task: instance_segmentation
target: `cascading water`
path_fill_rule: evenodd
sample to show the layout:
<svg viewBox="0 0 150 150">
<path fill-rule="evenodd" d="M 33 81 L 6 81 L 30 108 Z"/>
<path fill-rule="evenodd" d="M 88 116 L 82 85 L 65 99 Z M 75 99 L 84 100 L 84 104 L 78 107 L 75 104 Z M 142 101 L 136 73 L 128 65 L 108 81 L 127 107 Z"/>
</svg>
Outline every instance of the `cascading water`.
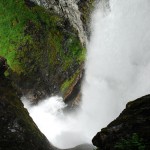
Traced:
<svg viewBox="0 0 150 150">
<path fill-rule="evenodd" d="M 88 52 L 86 68 L 86 75 L 85 82 L 83 88 L 83 107 L 84 111 L 90 114 L 89 118 L 87 115 L 87 120 L 90 120 L 88 124 L 88 128 L 92 130 L 91 135 L 93 134 L 93 129 L 95 131 L 101 127 L 105 126 L 117 116 L 125 106 L 128 100 L 133 100 L 139 97 L 150 93 L 150 82 L 149 78 L 150 74 L 150 19 L 150 0 L 110 0 L 109 4 L 110 8 L 106 8 L 106 3 L 102 2 L 96 9 L 92 19 L 92 33 L 90 42 L 88 45 Z"/>
<path fill-rule="evenodd" d="M 30 114 L 41 130 L 55 146 L 63 148 L 72 147 L 85 142 L 90 142 L 93 136 L 117 116 L 125 106 L 126 102 L 150 93 L 150 51 L 150 0 L 109 0 L 109 7 L 108 6 L 107 1 L 102 0 L 99 4 L 92 15 L 91 26 L 92 32 L 90 40 L 87 46 L 88 51 L 87 56 L 85 82 L 84 80 L 82 91 L 82 104 L 80 112 L 76 115 L 70 115 L 64 116 L 61 110 L 65 107 L 64 103 L 61 101 L 55 101 L 61 98 L 56 97 L 46 100 L 37 106 L 31 107 L 28 106 Z"/>
</svg>

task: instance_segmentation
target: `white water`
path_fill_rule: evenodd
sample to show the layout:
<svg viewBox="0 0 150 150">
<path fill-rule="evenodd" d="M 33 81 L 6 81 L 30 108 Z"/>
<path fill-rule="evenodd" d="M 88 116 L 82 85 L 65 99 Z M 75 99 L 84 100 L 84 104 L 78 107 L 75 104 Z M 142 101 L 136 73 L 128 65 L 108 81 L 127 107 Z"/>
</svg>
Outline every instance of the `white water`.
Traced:
<svg viewBox="0 0 150 150">
<path fill-rule="evenodd" d="M 135 99 L 139 97 L 150 93 L 150 20 L 150 0 L 110 0 L 110 9 L 103 9 L 102 4 L 100 3 L 93 14 L 91 24 L 92 33 L 87 49 L 88 50 L 86 66 L 86 73 L 85 80 L 83 84 L 82 95 L 83 93 L 81 111 L 76 115 L 64 116 L 61 111 L 65 106 L 63 102 L 57 97 L 51 98 L 34 107 L 30 107 L 28 106 L 30 114 L 41 130 L 54 145 L 63 148 L 72 147 L 85 142 L 90 142 L 92 138 L 101 128 L 105 126 L 115 118 L 117 117 L 119 113 L 123 110 L 127 101 Z M 57 102 L 54 100 L 59 99 Z"/>
</svg>

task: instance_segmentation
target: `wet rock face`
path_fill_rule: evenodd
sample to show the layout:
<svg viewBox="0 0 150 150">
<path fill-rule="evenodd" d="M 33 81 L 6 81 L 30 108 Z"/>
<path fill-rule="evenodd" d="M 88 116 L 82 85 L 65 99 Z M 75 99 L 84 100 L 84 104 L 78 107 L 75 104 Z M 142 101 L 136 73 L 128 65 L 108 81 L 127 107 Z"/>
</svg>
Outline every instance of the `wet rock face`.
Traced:
<svg viewBox="0 0 150 150">
<path fill-rule="evenodd" d="M 73 0 L 20 0 L 19 2 L 11 0 L 6 5 L 4 0 L 1 4 L 3 9 L 4 10 L 9 10 L 2 12 L 3 16 L 0 21 L 4 24 L 8 24 L 11 28 L 3 26 L 1 31 L 6 30 L 8 35 L 12 30 L 15 33 L 10 36 L 4 36 L 6 34 L 4 33 L 2 38 L 1 47 L 0 55 L 3 55 L 8 61 L 10 68 L 9 74 L 13 82 L 15 87 L 22 95 L 26 95 L 28 99 L 35 103 L 43 99 L 48 96 L 56 95 L 60 95 L 64 97 L 68 101 L 67 96 L 72 97 L 76 100 L 75 94 L 79 100 L 80 94 L 79 95 L 83 69 L 86 52 L 85 47 L 86 36 L 84 26 L 83 17 L 81 17 L 85 10 L 81 9 L 86 3 L 86 12 L 90 11 L 90 4 L 88 6 L 89 0 L 86 2 L 82 1 L 79 5 L 79 1 Z M 17 10 L 16 13 L 10 13 L 15 10 L 14 8 Z M 11 18 L 6 20 L 3 18 L 7 18 L 8 16 Z M 37 2 L 41 6 L 36 5 Z M 42 6 L 46 8 L 40 7 Z M 9 37 L 9 41 L 7 38 Z"/>
<path fill-rule="evenodd" d="M 100 0 L 78 0 L 77 3 L 80 13 L 81 11 L 81 16 L 80 16 L 83 23 L 83 28 L 86 33 L 88 40 L 90 36 L 90 24 L 91 14 L 94 8 L 95 3 L 99 1 Z"/>
<path fill-rule="evenodd" d="M 17 95 L 16 91 L 11 85 L 11 81 L 5 77 L 2 73 L 6 70 L 6 66 L 8 66 L 5 59 L 2 57 L 0 57 L 0 73 L 1 71 L 0 82 L 0 150 L 62 150 L 55 147 L 51 144 L 49 142 L 46 138 L 40 131 L 34 122 L 25 108 Z M 93 150 L 93 146 L 88 144 L 84 144 L 65 150 Z"/>
<path fill-rule="evenodd" d="M 83 28 L 83 23 L 81 19 L 81 13 L 78 7 L 77 0 L 31 0 L 33 1 L 40 5 L 45 7 L 47 9 L 52 10 L 63 17 L 64 17 L 69 20 L 70 23 L 78 32 L 79 37 L 81 42 L 84 43 L 86 42 L 86 36 L 85 32 Z"/>
<path fill-rule="evenodd" d="M 35 103 L 43 99 L 48 96 L 56 95 L 60 95 L 68 101 L 67 97 L 70 97 L 74 99 L 79 99 L 80 95 L 80 88 L 84 63 L 86 52 L 85 48 L 86 36 L 84 26 L 85 21 L 82 16 L 85 12 L 90 12 L 91 0 L 85 2 L 83 1 L 80 2 L 76 0 L 20 0 L 19 2 L 11 0 L 6 5 L 4 0 L 1 4 L 2 10 L 9 10 L 2 12 L 3 16 L 0 20 L 4 24 L 8 24 L 8 27 L 3 26 L 1 27 L 4 32 L 2 39 L 0 55 L 3 55 L 8 61 L 10 68 L 9 74 L 13 82 L 16 89 L 23 95 L 27 96 L 27 98 Z M 13 31 L 15 33 L 10 36 L 8 35 Z M 4 36 L 6 29 L 8 36 Z M 12 11 L 16 11 L 16 13 L 11 13 Z M 84 18 L 89 17 L 86 17 L 90 15 L 85 15 Z M 8 17 L 7 21 L 4 19 Z M 83 6 L 85 6 L 83 10 Z M 9 36 L 9 40 L 7 39 Z M 38 3 L 39 5 L 35 4 Z"/>
<path fill-rule="evenodd" d="M 37 67 L 37 64 L 33 65 L 37 61 L 29 60 L 31 57 L 34 58 L 31 53 L 27 53 L 25 57 L 28 57 L 27 62 L 22 62 L 30 66 L 33 66 L 34 72 L 38 72 L 33 74 L 34 78 L 30 77 L 26 78 L 27 77 L 21 77 L 20 81 L 16 81 L 19 83 L 18 87 L 20 87 L 23 94 L 27 96 L 27 98 L 34 102 L 38 101 L 39 99 L 43 99 L 47 96 L 58 94 L 61 94 L 67 103 L 69 100 L 69 105 L 78 105 L 81 97 L 80 91 L 83 68 L 84 57 L 82 60 L 77 59 L 86 53 L 82 51 L 82 47 L 77 45 L 83 44 L 82 45 L 84 49 L 87 37 L 88 29 L 87 25 L 89 22 L 89 17 L 93 7 L 95 0 L 80 1 L 76 0 L 25 0 L 28 7 L 33 7 L 33 2 L 37 3 L 38 5 L 42 6 L 47 9 L 50 13 L 58 15 L 64 22 L 57 23 L 57 27 L 58 33 L 56 31 L 55 35 L 60 36 L 60 40 L 63 36 L 63 40 L 60 42 L 61 46 L 57 45 L 52 41 L 45 43 L 43 47 L 40 45 L 44 41 L 40 41 L 41 37 L 47 37 L 47 32 L 43 32 L 43 29 L 36 31 L 33 23 L 30 21 L 25 32 L 30 35 L 33 33 L 33 38 L 37 44 L 40 50 L 45 50 L 45 52 L 40 55 L 41 59 L 39 63 L 41 65 Z M 59 51 L 55 50 L 55 47 L 59 47 L 58 46 L 63 48 Z M 29 84 L 20 84 L 23 79 Z M 43 24 L 41 28 L 45 28 L 45 24 Z M 58 34 L 60 30 L 63 35 Z M 55 41 L 59 40 L 52 37 Z M 61 51 L 65 54 L 61 54 Z M 49 64 L 50 61 L 53 64 Z M 72 50 L 75 48 L 77 50 Z M 72 51 L 72 54 L 69 52 Z M 72 38 L 72 36 L 76 38 Z M 29 51 L 33 51 L 33 49 Z"/>
<path fill-rule="evenodd" d="M 27 96 L 27 98 L 35 103 L 45 98 L 45 97 L 54 95 L 58 94 L 62 96 L 70 94 L 73 90 L 73 88 L 77 82 L 78 77 L 82 74 L 82 68 L 85 57 L 85 47 L 81 43 L 80 39 L 79 39 L 77 30 L 71 24 L 68 18 L 62 14 L 54 12 L 53 10 L 49 10 L 49 11 L 42 7 L 29 0 L 20 0 L 19 2 L 11 0 L 7 2 L 7 6 L 4 0 L 1 4 L 4 9 L 2 10 L 9 10 L 3 12 L 3 17 L 0 19 L 3 24 L 7 24 L 11 26 L 11 28 L 4 27 L 6 26 L 1 27 L 3 31 L 7 30 L 8 35 L 12 31 L 14 31 L 15 36 L 4 36 L 1 38 L 6 40 L 1 42 L 0 46 L 1 46 L 0 54 L 7 58 L 10 68 L 9 74 L 15 88 L 23 95 Z M 6 16 L 7 17 L 13 18 L 5 20 Z M 10 13 L 16 9 L 16 13 Z M 54 4 L 51 8 L 55 8 Z M 9 37 L 10 40 L 6 39 Z"/>
<path fill-rule="evenodd" d="M 97 134 L 92 140 L 93 144 L 103 150 L 112 150 L 116 149 L 115 147 L 116 143 L 117 143 L 122 139 L 128 140 L 129 139 L 135 134 L 137 134 L 139 138 L 141 138 L 145 144 L 146 146 L 146 148 L 144 149 L 149 150 L 150 148 L 150 114 L 150 95 L 147 95 L 127 104 L 126 108 L 120 115 L 117 119 L 112 122 L 105 128 L 104 128 L 99 132 Z"/>
<path fill-rule="evenodd" d="M 44 135 L 40 132 L 38 128 L 30 117 L 28 112 L 27 111 L 23 106 L 22 102 L 19 99 L 17 95 L 15 90 L 12 88 L 10 80 L 6 79 L 3 74 L 3 77 L 0 77 L 0 150 L 50 150 L 54 150 L 55 148 L 51 145 L 50 144 Z M 0 62 L 2 64 L 2 61 L 6 66 L 6 60 L 2 58 L 1 57 Z M 1 74 L 4 70 L 3 65 L 0 66 L 0 70 Z"/>
</svg>

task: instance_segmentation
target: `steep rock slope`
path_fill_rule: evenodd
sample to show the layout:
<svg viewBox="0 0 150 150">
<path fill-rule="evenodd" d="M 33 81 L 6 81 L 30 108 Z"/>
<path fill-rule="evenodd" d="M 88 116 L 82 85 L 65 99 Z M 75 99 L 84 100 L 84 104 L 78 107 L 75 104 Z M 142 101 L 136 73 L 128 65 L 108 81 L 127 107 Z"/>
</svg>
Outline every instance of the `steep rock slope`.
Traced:
<svg viewBox="0 0 150 150">
<path fill-rule="evenodd" d="M 85 49 L 82 43 L 79 38 L 78 34 L 78 30 L 72 25 L 67 17 L 61 17 L 64 15 L 54 12 L 53 10 L 49 11 L 43 8 L 28 0 L 22 0 L 18 1 L 11 0 L 7 1 L 0 1 L 0 15 L 1 13 L 0 22 L 0 35 L 1 39 L 0 44 L 0 55 L 6 58 L 10 67 L 9 75 L 14 82 L 14 86 L 25 95 L 30 99 L 35 102 L 40 99 L 53 94 L 59 94 L 64 95 L 64 98 L 71 94 L 74 88 L 82 76 L 83 69 L 83 65 L 85 54 Z M 52 6 L 55 8 L 55 5 Z"/>
<path fill-rule="evenodd" d="M 95 137 L 94 137 L 92 141 L 95 146 L 99 147 L 99 149 L 106 150 L 132 150 L 149 150 L 150 148 L 150 95 L 147 95 L 136 100 L 128 103 L 125 110 L 121 113 L 117 119 L 110 123 L 107 127 L 102 129 L 100 133 L 99 131 Z"/>
<path fill-rule="evenodd" d="M 81 14 L 80 18 L 81 18 L 83 24 L 83 28 L 87 36 L 88 39 L 90 36 L 90 29 L 89 24 L 90 26 L 90 21 L 91 17 L 90 19 L 91 15 L 90 17 L 92 11 L 93 11 L 95 3 L 96 3 L 100 0 L 79 0 L 78 2 L 77 0 L 78 9 L 80 10 Z"/>
<path fill-rule="evenodd" d="M 92 10 L 94 0 L 60 0 L 31 0 L 37 3 L 39 5 L 45 7 L 45 8 L 58 14 L 61 16 L 67 18 L 70 23 L 77 31 L 81 42 L 84 44 L 85 44 L 86 40 L 86 29 L 89 17 Z"/>
<path fill-rule="evenodd" d="M 22 103 L 17 96 L 16 91 L 12 88 L 10 80 L 6 79 L 3 74 L 4 72 L 7 68 L 6 64 L 6 60 L 1 57 L 0 58 L 0 150 L 50 150 L 54 150 L 55 148 L 51 145 L 50 144 L 44 135 L 40 132 L 38 128 L 30 117 L 26 109 L 24 108 Z"/>
<path fill-rule="evenodd" d="M 50 12 L 52 12 L 58 15 L 68 21 L 68 24 L 73 27 L 76 32 L 83 47 L 85 47 L 86 42 L 88 37 L 90 33 L 89 27 L 90 15 L 94 7 L 94 4 L 95 0 L 51 0 L 30 0 L 45 8 Z M 83 66 L 82 64 L 78 66 L 78 72 L 74 74 L 71 78 L 67 79 L 62 86 L 64 100 L 69 104 L 69 107 L 73 105 L 78 105 L 81 98 L 81 94 L 80 91 L 83 75 Z"/>
</svg>

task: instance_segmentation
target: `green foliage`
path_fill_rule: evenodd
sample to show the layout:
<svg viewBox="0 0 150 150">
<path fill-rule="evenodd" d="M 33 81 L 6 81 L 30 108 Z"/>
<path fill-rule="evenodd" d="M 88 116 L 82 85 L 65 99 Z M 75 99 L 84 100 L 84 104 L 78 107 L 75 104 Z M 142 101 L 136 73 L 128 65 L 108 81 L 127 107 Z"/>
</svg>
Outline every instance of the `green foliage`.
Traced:
<svg viewBox="0 0 150 150">
<path fill-rule="evenodd" d="M 40 27 L 42 20 L 46 24 L 52 28 L 56 25 L 56 22 L 58 22 L 59 18 L 55 16 L 50 17 L 48 13 L 42 8 L 38 6 L 34 7 L 30 9 L 25 5 L 24 0 L 11 0 L 7 1 L 5 0 L 1 0 L 0 3 L 0 40 L 0 55 L 4 56 L 7 60 L 9 65 L 14 71 L 18 73 L 23 71 L 23 67 L 18 58 L 19 58 L 20 53 L 18 49 L 23 44 L 28 42 L 32 43 L 33 41 L 31 35 L 26 35 L 24 34 L 24 30 L 26 29 L 28 21 L 32 21 L 37 27 L 36 26 L 37 32 Z"/>
<path fill-rule="evenodd" d="M 1 0 L 0 3 L 0 40 L 1 38 L 0 45 L 0 55 L 4 56 L 8 61 L 9 66 L 17 73 L 25 71 L 24 70 L 24 60 L 19 61 L 21 60 L 18 58 L 22 58 L 21 59 L 25 57 L 27 51 L 32 51 L 34 51 L 30 53 L 34 55 L 33 57 L 38 56 L 36 57 L 39 57 L 34 59 L 38 59 L 42 54 L 41 50 L 39 50 L 39 44 L 48 45 L 44 42 L 48 42 L 52 45 L 50 45 L 51 50 L 53 50 L 51 53 L 49 49 L 49 52 L 50 62 L 52 65 L 56 62 L 57 65 L 57 55 L 55 54 L 59 53 L 63 62 L 66 67 L 63 68 L 67 69 L 69 64 L 74 62 L 72 60 L 74 59 L 80 62 L 80 61 L 84 59 L 83 49 L 80 42 L 76 35 L 75 35 L 71 33 L 66 33 L 61 29 L 57 27 L 62 25 L 64 20 L 60 17 L 54 14 L 50 14 L 43 8 L 39 6 L 35 6 L 31 8 L 25 5 L 25 4 L 24 0 L 11 0 L 7 1 L 5 0 Z M 31 33 L 25 34 L 24 32 L 28 26 L 28 22 L 32 22 L 34 26 L 33 33 Z M 64 38 L 65 34 L 69 34 L 69 36 L 66 40 L 67 44 L 65 45 L 69 51 L 67 54 L 64 54 L 64 50 L 62 46 L 64 42 Z M 44 32 L 42 37 L 39 41 L 35 40 L 36 34 L 36 33 L 41 30 Z M 30 49 L 28 48 L 24 48 L 23 46 L 28 44 L 26 43 L 30 44 Z M 20 52 L 19 48 L 22 47 L 21 51 Z M 48 35 L 43 35 L 47 33 Z M 35 34 L 34 36 L 31 34 Z M 44 26 L 43 28 L 41 27 Z"/>
<path fill-rule="evenodd" d="M 0 39 L 1 37 L 0 44 L 0 55 L 1 55 L 8 59 L 7 60 L 9 65 L 14 71 L 18 72 L 18 73 L 23 71 L 18 59 L 17 58 L 18 49 L 19 45 L 27 40 L 26 36 L 24 35 L 24 31 L 26 24 L 27 20 L 28 20 L 31 18 L 35 18 L 34 14 L 31 13 L 25 5 L 23 0 L 8 0 L 10 1 L 1 0 L 0 3 Z"/>
<path fill-rule="evenodd" d="M 118 150 L 145 150 L 145 144 L 144 144 L 142 139 L 140 138 L 139 137 L 136 133 L 134 133 L 131 138 L 127 139 L 122 139 L 115 145 L 115 149 Z"/>
</svg>

